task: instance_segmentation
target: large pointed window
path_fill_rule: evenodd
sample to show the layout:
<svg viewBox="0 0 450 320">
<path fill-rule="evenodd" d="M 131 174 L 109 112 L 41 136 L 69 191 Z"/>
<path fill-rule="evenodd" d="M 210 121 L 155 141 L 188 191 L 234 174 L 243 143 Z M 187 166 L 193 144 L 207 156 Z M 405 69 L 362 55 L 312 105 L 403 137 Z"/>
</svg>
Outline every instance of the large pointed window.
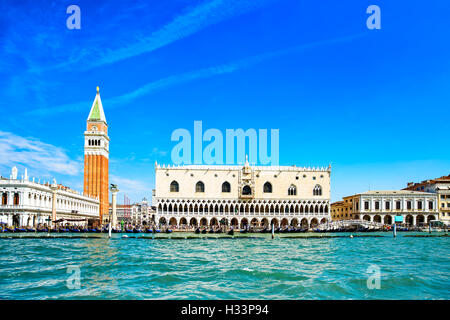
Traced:
<svg viewBox="0 0 450 320">
<path fill-rule="evenodd" d="M 227 193 L 231 192 L 231 186 L 229 182 L 224 182 L 222 185 L 222 192 Z"/>
<path fill-rule="evenodd" d="M 198 183 L 197 181 L 196 188 L 196 192 L 204 192 L 205 189 L 204 184 L 203 182 L 199 181 Z"/>
<path fill-rule="evenodd" d="M 266 193 L 272 193 L 272 186 L 270 182 L 266 182 L 263 187 L 263 192 Z"/>
<path fill-rule="evenodd" d="M 172 181 L 170 185 L 170 192 L 179 192 L 179 185 L 177 181 Z"/>
<path fill-rule="evenodd" d="M 297 195 L 296 188 L 296 186 L 295 185 L 291 185 L 288 189 L 288 194 L 289 196 L 293 196 Z"/>
<path fill-rule="evenodd" d="M 320 185 L 316 185 L 313 190 L 313 195 L 316 196 L 321 196 L 322 194 L 322 189 Z"/>
</svg>

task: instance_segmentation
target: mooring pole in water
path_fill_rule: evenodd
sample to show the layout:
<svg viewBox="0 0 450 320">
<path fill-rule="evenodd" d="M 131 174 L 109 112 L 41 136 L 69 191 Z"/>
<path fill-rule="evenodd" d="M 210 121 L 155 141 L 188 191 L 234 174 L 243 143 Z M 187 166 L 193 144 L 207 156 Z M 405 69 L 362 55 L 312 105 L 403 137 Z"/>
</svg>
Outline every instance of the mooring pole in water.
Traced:
<svg viewBox="0 0 450 320">
<path fill-rule="evenodd" d="M 393 231 L 393 236 L 396 237 L 396 225 L 394 222 Z"/>
<path fill-rule="evenodd" d="M 111 221 L 109 224 L 109 230 L 108 233 L 110 239 L 111 237 L 112 229 L 111 225 Z"/>
<path fill-rule="evenodd" d="M 274 239 L 274 224 L 272 224 L 272 239 Z"/>
<path fill-rule="evenodd" d="M 431 234 L 432 231 L 431 226 L 431 220 L 429 223 L 429 233 Z"/>
</svg>

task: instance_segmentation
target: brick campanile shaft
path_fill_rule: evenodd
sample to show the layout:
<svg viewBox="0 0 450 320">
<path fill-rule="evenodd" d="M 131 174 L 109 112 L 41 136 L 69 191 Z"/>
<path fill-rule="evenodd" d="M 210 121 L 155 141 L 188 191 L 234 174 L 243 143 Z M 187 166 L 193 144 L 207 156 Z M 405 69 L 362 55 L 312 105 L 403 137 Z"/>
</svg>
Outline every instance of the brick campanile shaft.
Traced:
<svg viewBox="0 0 450 320">
<path fill-rule="evenodd" d="M 109 184 L 108 180 L 109 158 L 109 146 L 108 127 L 105 116 L 99 92 L 99 87 L 97 87 L 97 93 L 90 111 L 87 121 L 87 128 L 84 134 L 85 138 L 84 153 L 84 194 L 90 196 L 95 196 L 99 198 L 100 203 L 99 216 L 101 224 L 104 217 L 108 217 L 109 207 Z"/>
</svg>

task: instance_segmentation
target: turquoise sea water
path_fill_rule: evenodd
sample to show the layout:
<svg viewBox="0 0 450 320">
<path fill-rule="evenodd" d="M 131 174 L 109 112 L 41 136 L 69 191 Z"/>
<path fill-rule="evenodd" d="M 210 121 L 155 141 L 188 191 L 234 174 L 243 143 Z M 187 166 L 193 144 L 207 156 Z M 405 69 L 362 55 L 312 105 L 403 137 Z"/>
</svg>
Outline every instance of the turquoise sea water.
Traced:
<svg viewBox="0 0 450 320">
<path fill-rule="evenodd" d="M 174 239 L 194 236 L 194 234 L 171 234 L 172 239 L 167 239 L 168 235 L 158 235 L 159 239 L 151 239 L 151 235 L 128 235 L 149 238 L 133 238 L 123 239 L 121 234 L 113 234 L 113 239 L 108 239 L 106 234 L 87 235 L 85 239 L 71 238 L 66 234 L 64 239 L 52 239 L 43 234 L 41 239 L 8 238 L 6 234 L 0 237 L 0 299 L 450 299 L 450 239 L 446 237 L 419 238 L 405 237 L 408 233 L 401 233 L 394 239 L 391 233 L 378 233 L 380 238 L 351 238 L 340 233 L 341 238 L 308 238 L 319 234 L 302 234 L 303 238 L 292 238 L 288 235 L 277 235 L 273 241 L 269 235 L 255 235 L 251 238 L 236 237 L 216 239 L 217 235 L 196 235 L 197 239 Z M 380 289 L 368 289 L 367 282 L 369 276 L 368 269 L 372 265 L 380 269 Z M 80 269 L 80 289 L 69 289 L 67 284 L 73 274 L 67 272 L 70 266 Z"/>
</svg>

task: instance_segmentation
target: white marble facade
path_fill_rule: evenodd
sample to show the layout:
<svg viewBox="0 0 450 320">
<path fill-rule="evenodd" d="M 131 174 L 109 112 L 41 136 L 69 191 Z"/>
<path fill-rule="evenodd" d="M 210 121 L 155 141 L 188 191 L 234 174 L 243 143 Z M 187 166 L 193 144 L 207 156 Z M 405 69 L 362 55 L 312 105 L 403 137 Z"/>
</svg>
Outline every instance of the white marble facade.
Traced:
<svg viewBox="0 0 450 320">
<path fill-rule="evenodd" d="M 18 178 L 17 170 L 14 166 L 10 178 L 0 178 L 0 222 L 9 226 L 32 227 L 40 225 L 48 225 L 52 215 L 52 207 L 53 193 L 50 182 L 43 184 L 29 179 L 25 170 L 25 175 Z M 82 220 L 84 221 L 66 221 L 73 225 L 85 225 L 89 219 L 99 219 L 99 203 L 98 199 L 85 196 L 75 191 L 63 186 L 57 186 L 55 191 L 56 201 L 56 219 Z"/>
<path fill-rule="evenodd" d="M 204 165 L 166 166 L 156 165 L 155 174 L 156 180 L 152 203 L 156 208 L 156 223 L 181 226 L 186 225 L 218 225 L 222 219 L 228 225 L 252 225 L 256 226 L 287 225 L 309 227 L 331 220 L 330 211 L 330 181 L 331 167 L 319 168 L 311 168 L 291 166 L 250 166 L 247 161 L 245 165 L 224 166 Z"/>
</svg>

